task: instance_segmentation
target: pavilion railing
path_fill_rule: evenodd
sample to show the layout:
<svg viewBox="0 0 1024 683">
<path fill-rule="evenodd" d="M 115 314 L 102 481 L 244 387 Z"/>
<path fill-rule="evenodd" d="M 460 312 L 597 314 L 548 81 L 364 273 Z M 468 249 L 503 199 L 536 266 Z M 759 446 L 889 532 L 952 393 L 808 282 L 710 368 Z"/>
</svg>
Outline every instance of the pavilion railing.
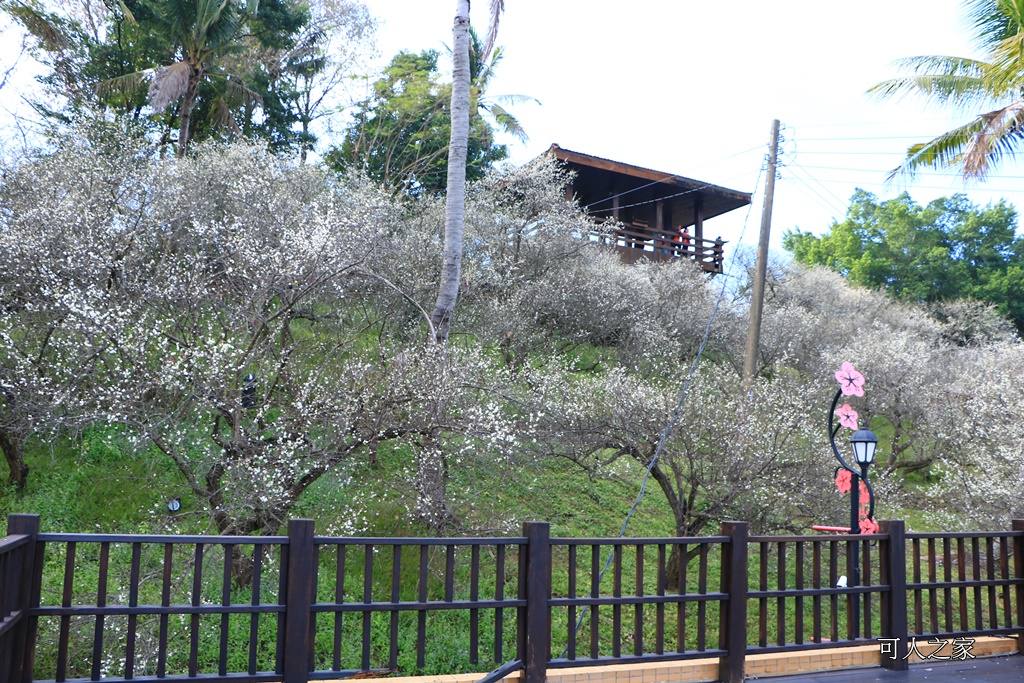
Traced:
<svg viewBox="0 0 1024 683">
<path fill-rule="evenodd" d="M 631 261 L 643 258 L 654 261 L 665 261 L 675 259 L 686 259 L 694 261 L 702 267 L 706 272 L 719 273 L 723 272 L 724 262 L 724 241 L 720 239 L 711 240 L 690 235 L 682 235 L 673 231 L 658 231 L 645 225 L 637 223 L 626 224 L 614 223 L 615 227 L 605 230 L 597 229 L 587 234 L 586 238 L 594 242 L 616 247 L 624 254 L 633 257 Z"/>
<path fill-rule="evenodd" d="M 546 523 L 526 523 L 521 536 L 497 538 L 372 538 L 315 536 L 311 520 L 291 520 L 287 536 L 257 537 L 39 533 L 39 517 L 12 514 L 0 550 L 0 681 L 128 680 L 290 682 L 408 673 L 494 670 L 489 682 L 524 668 L 526 683 L 542 682 L 548 669 L 704 658 L 718 659 L 720 681 L 742 681 L 746 655 L 894 642 L 897 649 L 882 665 L 905 669 L 912 640 L 1024 634 L 1024 521 L 1003 532 L 924 534 L 905 533 L 903 522 L 883 522 L 881 534 L 850 536 L 749 536 L 746 522 L 724 522 L 718 536 L 638 539 L 550 538 Z M 860 586 L 849 580 L 853 544 L 860 544 Z"/>
</svg>

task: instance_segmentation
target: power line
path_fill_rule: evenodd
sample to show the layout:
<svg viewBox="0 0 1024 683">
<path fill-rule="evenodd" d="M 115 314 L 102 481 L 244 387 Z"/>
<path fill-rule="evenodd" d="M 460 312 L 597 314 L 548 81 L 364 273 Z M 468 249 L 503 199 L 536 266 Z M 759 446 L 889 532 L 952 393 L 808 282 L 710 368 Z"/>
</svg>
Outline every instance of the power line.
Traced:
<svg viewBox="0 0 1024 683">
<path fill-rule="evenodd" d="M 690 384 L 708 342 L 712 327 L 716 319 L 726 292 L 728 279 L 723 277 L 722 286 L 707 324 L 698 350 L 689 370 L 680 393 L 679 399 L 668 423 L 662 432 L 654 454 L 646 468 L 639 492 L 623 522 L 618 538 L 624 537 L 630 520 L 646 493 L 646 488 L 653 469 L 662 454 L 667 438 L 678 422 Z M 754 202 L 750 202 L 736 246 L 742 243 L 753 205 Z M 573 630 L 571 638 L 575 638 L 589 610 L 589 606 L 585 606 Z M 598 577 L 598 587 L 613 561 L 614 553 L 610 553 Z M 755 182 L 753 195 L 759 184 L 763 169 L 759 169 Z M 560 657 L 565 658 L 568 649 L 568 643 Z"/>
<path fill-rule="evenodd" d="M 831 196 L 838 202 L 840 206 L 844 207 L 842 213 L 845 213 L 845 208 L 848 204 L 848 202 L 839 197 L 834 193 L 819 180 L 800 165 L 794 162 L 791 167 L 795 170 L 799 170 Z M 794 174 L 797 179 L 802 180 Z"/>
<path fill-rule="evenodd" d="M 670 175 L 663 178 L 617 194 L 596 201 L 583 207 L 586 211 L 595 205 L 615 199 L 647 188 L 674 179 L 693 180 L 682 175 Z M 760 145 L 716 160 L 694 168 L 693 170 L 698 170 L 760 149 Z M 619 208 L 627 208 L 642 205 L 642 203 Z M 709 184 L 702 186 L 707 187 L 714 184 Z M 681 195 L 672 195 L 676 197 Z"/>
</svg>

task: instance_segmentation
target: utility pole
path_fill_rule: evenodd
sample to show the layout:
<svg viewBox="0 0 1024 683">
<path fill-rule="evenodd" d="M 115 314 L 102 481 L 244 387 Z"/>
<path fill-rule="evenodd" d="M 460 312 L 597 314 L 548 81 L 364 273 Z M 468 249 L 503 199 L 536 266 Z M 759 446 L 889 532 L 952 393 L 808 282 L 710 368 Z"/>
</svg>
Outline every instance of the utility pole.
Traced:
<svg viewBox="0 0 1024 683">
<path fill-rule="evenodd" d="M 763 207 L 759 241 L 750 308 L 750 315 L 743 375 L 744 386 L 747 391 L 752 387 L 755 376 L 762 316 L 772 209 L 778 150 L 780 122 L 776 119 L 772 124 L 768 170 Z"/>
</svg>

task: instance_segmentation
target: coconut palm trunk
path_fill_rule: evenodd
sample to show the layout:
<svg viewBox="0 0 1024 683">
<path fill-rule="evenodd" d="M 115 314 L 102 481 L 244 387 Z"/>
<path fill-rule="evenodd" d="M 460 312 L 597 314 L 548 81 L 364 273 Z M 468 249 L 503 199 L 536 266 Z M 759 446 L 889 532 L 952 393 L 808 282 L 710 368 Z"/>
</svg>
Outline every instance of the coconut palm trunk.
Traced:
<svg viewBox="0 0 1024 683">
<path fill-rule="evenodd" d="M 179 114 L 179 129 L 177 157 L 183 158 L 187 150 L 190 133 L 191 114 L 198 92 L 202 74 L 201 68 L 191 67 L 187 86 L 182 101 Z"/>
<path fill-rule="evenodd" d="M 443 260 L 439 293 L 431 317 L 439 344 L 448 340 L 452 316 L 459 292 L 465 216 L 466 171 L 469 131 L 470 105 L 470 63 L 469 52 L 470 0 L 457 0 L 457 9 L 453 29 L 453 83 L 451 105 L 451 133 L 448 153 L 446 207 Z"/>
</svg>

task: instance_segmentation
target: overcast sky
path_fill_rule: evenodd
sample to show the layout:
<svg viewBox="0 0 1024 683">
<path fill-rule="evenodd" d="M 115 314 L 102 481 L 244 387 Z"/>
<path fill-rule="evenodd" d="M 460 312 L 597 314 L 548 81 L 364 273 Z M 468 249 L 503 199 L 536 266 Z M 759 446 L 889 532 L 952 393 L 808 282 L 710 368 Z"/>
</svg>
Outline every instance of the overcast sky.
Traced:
<svg viewBox="0 0 1024 683">
<path fill-rule="evenodd" d="M 783 231 L 795 227 L 820 233 L 843 214 L 856 186 L 890 198 L 905 188 L 921 203 L 965 189 L 955 174 L 926 174 L 906 187 L 883 188 L 886 173 L 899 164 L 907 146 L 968 120 L 975 111 L 957 117 L 914 101 L 878 104 L 863 94 L 871 85 L 897 74 L 892 62 L 898 58 L 923 54 L 974 55 L 957 0 L 862 0 L 854 4 L 814 0 L 734 0 L 730 2 L 698 2 L 691 0 L 507 0 L 498 39 L 506 54 L 489 93 L 531 95 L 542 102 L 514 107 L 531 138 L 526 146 L 509 140 L 514 161 L 526 161 L 556 142 L 562 147 L 752 192 L 766 153 L 772 118 L 781 119 L 786 140 L 773 211 L 773 246 L 779 248 Z M 378 34 L 382 54 L 449 46 L 456 0 L 367 0 L 371 10 L 383 20 Z M 983 184 L 966 188 L 973 201 L 984 203 L 1002 197 L 1024 208 L 1019 190 L 1024 170 L 1011 164 Z M 744 210 L 707 222 L 705 234 L 722 236 L 736 245 L 743 229 Z M 756 243 L 762 200 L 763 174 L 743 242 Z M 488 0 L 474 1 L 472 20 L 482 33 L 486 26 Z"/>
</svg>

